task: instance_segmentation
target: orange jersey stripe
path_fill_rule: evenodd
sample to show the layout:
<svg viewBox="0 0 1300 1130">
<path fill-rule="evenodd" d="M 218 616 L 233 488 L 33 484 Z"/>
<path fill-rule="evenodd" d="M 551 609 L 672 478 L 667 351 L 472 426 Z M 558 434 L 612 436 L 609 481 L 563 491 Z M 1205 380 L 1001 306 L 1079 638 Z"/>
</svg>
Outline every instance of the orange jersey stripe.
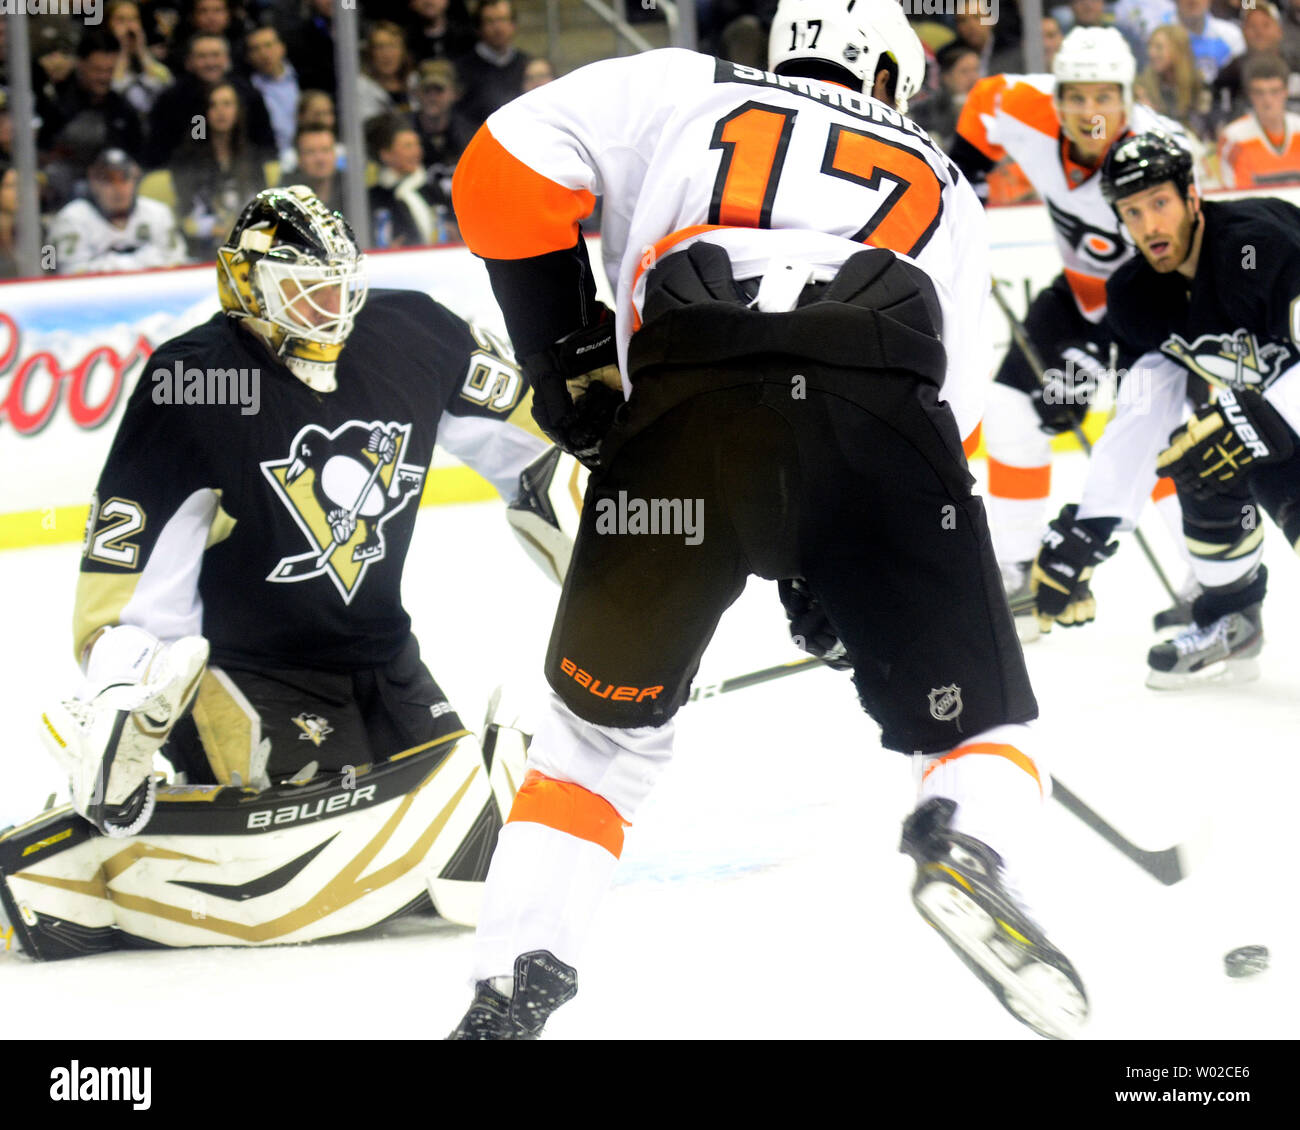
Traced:
<svg viewBox="0 0 1300 1130">
<path fill-rule="evenodd" d="M 673 246 L 684 240 L 708 231 L 720 230 L 733 225 L 718 225 L 705 224 L 690 226 L 670 233 L 656 242 L 649 252 L 642 255 L 633 277 L 632 284 L 633 294 L 643 273 L 657 263 Z M 642 323 L 639 312 L 633 307 L 633 330 L 639 329 Z"/>
<path fill-rule="evenodd" d="M 937 767 L 961 757 L 973 754 L 995 755 L 1005 758 L 1029 774 L 1038 785 L 1041 795 L 1043 791 L 1043 784 L 1035 762 L 1014 746 L 996 743 L 974 743 L 955 749 L 927 766 L 923 775 L 923 781 Z"/>
<path fill-rule="evenodd" d="M 1151 493 L 1150 497 L 1153 502 L 1158 502 L 1176 493 L 1176 489 L 1174 481 L 1170 478 L 1166 477 L 1160 477 L 1157 482 Z"/>
<path fill-rule="evenodd" d="M 1051 474 L 1051 464 L 1026 468 L 1016 467 L 999 462 L 990 456 L 988 461 L 989 467 L 989 492 L 992 496 L 1009 499 L 1029 500 L 1046 498 L 1050 494 Z"/>
<path fill-rule="evenodd" d="M 626 824 L 609 802 L 579 785 L 552 779 L 535 770 L 529 770 L 515 797 L 507 822 L 529 822 L 538 823 L 588 841 L 604 848 L 617 858 L 621 855 Z"/>
<path fill-rule="evenodd" d="M 1063 272 L 1077 302 L 1085 313 L 1092 313 L 1106 307 L 1106 279 L 1077 272 L 1065 267 Z"/>
<path fill-rule="evenodd" d="M 578 239 L 578 222 L 592 213 L 596 197 L 586 190 L 567 188 L 536 172 L 505 149 L 485 126 L 480 128 L 459 160 L 453 180 L 453 205 L 462 239 L 474 253 L 484 258 L 510 260 L 521 259 L 572 248 Z"/>
<path fill-rule="evenodd" d="M 963 441 L 963 450 L 965 455 L 968 460 L 972 458 L 979 446 L 981 439 L 981 424 L 977 424 L 971 433 Z"/>
</svg>

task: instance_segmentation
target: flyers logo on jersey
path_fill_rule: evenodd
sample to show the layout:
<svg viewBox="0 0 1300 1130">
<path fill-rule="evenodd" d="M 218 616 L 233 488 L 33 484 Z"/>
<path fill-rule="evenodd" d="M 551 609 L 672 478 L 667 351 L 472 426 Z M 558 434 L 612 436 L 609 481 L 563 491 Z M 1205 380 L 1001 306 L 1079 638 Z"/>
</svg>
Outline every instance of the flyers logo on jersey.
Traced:
<svg viewBox="0 0 1300 1130">
<path fill-rule="evenodd" d="M 1122 240 L 1118 230 L 1108 231 L 1090 226 L 1077 216 L 1059 207 L 1048 198 L 1046 204 L 1052 222 L 1060 235 L 1075 251 L 1101 263 L 1111 263 L 1127 255 L 1128 249 Z"/>
<path fill-rule="evenodd" d="M 1265 387 L 1293 362 L 1293 350 L 1286 344 L 1259 342 L 1255 336 L 1243 330 L 1233 332 L 1202 335 L 1190 343 L 1176 333 L 1161 344 L 1160 351 L 1213 385 L 1235 389 Z"/>
<path fill-rule="evenodd" d="M 351 602 L 371 564 L 385 557 L 384 524 L 418 497 L 426 475 L 423 467 L 400 461 L 410 442 L 411 424 L 350 421 L 329 433 L 317 425 L 304 426 L 293 440 L 287 458 L 263 462 L 260 467 L 306 537 L 307 551 L 282 558 L 267 576 L 268 581 L 287 583 L 301 581 L 324 574 L 330 578 L 346 604 Z"/>
</svg>

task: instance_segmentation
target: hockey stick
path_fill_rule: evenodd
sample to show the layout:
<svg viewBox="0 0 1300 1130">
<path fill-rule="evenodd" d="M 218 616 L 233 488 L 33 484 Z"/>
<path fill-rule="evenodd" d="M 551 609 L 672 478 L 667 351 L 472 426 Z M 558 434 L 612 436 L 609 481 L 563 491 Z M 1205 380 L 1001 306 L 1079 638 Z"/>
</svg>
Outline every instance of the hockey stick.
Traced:
<svg viewBox="0 0 1300 1130">
<path fill-rule="evenodd" d="M 1136 846 L 1063 784 L 1058 777 L 1054 776 L 1052 795 L 1067 810 L 1123 855 L 1164 885 L 1173 885 L 1187 877 L 1180 844 L 1158 851 L 1149 851 Z M 827 665 L 818 657 L 809 657 L 693 688 L 688 701 L 695 702 Z"/>
<path fill-rule="evenodd" d="M 995 300 L 1007 318 L 1013 339 L 1028 362 L 1040 386 L 1046 387 L 1047 381 L 1042 360 L 1022 324 L 1017 318 L 1001 292 L 1002 280 L 992 279 L 992 292 Z M 1137 543 L 1175 606 L 1182 604 L 1182 599 L 1175 590 L 1142 532 L 1136 525 L 1132 532 Z M 1071 418 L 1070 429 L 1085 454 L 1091 456 L 1092 446 L 1078 420 Z"/>
</svg>

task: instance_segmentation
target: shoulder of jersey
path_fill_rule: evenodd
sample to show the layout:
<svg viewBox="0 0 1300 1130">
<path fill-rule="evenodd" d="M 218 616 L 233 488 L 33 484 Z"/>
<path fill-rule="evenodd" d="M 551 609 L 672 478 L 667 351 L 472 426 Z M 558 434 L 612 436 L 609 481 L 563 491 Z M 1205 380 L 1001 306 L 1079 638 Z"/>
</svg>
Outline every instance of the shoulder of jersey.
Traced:
<svg viewBox="0 0 1300 1130">
<path fill-rule="evenodd" d="M 412 320 L 420 327 L 429 325 L 432 321 L 458 323 L 464 323 L 462 319 L 423 291 L 407 289 L 384 289 L 371 289 L 357 319 L 358 325 L 369 327 L 374 324 L 392 320 Z M 395 339 L 395 345 L 401 339 Z"/>
<path fill-rule="evenodd" d="M 183 369 L 195 368 L 204 369 L 214 366 L 223 367 L 242 363 L 231 358 L 232 335 L 241 332 L 224 313 L 218 312 L 209 319 L 160 344 L 151 355 L 132 392 L 131 403 L 147 402 L 153 403 L 154 374 L 172 371 L 179 361 Z M 173 418 L 196 406 L 182 404 L 166 403 L 166 411 L 172 413 Z M 203 411 L 210 414 L 210 406 L 204 406 Z"/>
<path fill-rule="evenodd" d="M 1241 142 L 1261 136 L 1257 121 L 1253 114 L 1246 114 L 1234 120 L 1224 127 L 1222 135 L 1222 142 Z"/>
<path fill-rule="evenodd" d="M 1115 300 L 1132 291 L 1140 293 L 1149 284 L 1149 280 L 1144 277 L 1150 269 L 1145 258 L 1139 251 L 1113 272 L 1107 281 L 1106 288 L 1109 314 L 1116 321 L 1122 324 L 1127 322 L 1127 313 L 1133 304 Z"/>
<path fill-rule="evenodd" d="M 143 215 L 143 218 L 150 220 L 164 220 L 169 223 L 174 223 L 174 214 L 171 208 L 162 202 L 145 196 L 138 196 L 136 200 L 136 210 Z"/>
</svg>

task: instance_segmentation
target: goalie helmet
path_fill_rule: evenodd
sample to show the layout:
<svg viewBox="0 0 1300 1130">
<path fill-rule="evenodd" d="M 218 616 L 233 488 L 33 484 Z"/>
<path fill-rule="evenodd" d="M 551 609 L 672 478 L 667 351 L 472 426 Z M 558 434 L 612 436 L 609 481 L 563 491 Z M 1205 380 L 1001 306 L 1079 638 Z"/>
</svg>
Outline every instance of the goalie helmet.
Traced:
<svg viewBox="0 0 1300 1130">
<path fill-rule="evenodd" d="M 1133 86 L 1136 74 L 1136 61 L 1122 34 L 1114 27 L 1076 27 L 1064 38 L 1053 63 L 1053 73 L 1057 90 L 1065 83 L 1113 83 L 1120 86 L 1126 119 L 1131 119 L 1133 108 Z"/>
<path fill-rule="evenodd" d="M 1157 129 L 1123 139 L 1109 152 L 1102 169 L 1100 189 L 1104 199 L 1115 210 L 1121 199 L 1171 181 L 1181 197 L 1186 201 L 1189 188 L 1194 182 L 1193 155 L 1169 134 Z"/>
<path fill-rule="evenodd" d="M 339 212 L 329 210 L 307 186 L 297 185 L 261 191 L 244 209 L 225 244 L 217 252 L 218 291 L 226 315 L 241 321 L 300 379 L 317 392 L 331 392 L 337 387 L 335 371 L 338 358 L 368 294 L 363 260 L 350 227 Z"/>
<path fill-rule="evenodd" d="M 830 64 L 846 71 L 859 81 L 862 92 L 870 94 L 879 69 L 895 71 L 893 99 L 898 110 L 906 114 L 909 100 L 920 89 L 925 75 L 925 52 L 897 0 L 780 0 L 769 37 L 769 69 L 780 74 L 784 65 L 795 61 L 810 60 Z"/>
</svg>

